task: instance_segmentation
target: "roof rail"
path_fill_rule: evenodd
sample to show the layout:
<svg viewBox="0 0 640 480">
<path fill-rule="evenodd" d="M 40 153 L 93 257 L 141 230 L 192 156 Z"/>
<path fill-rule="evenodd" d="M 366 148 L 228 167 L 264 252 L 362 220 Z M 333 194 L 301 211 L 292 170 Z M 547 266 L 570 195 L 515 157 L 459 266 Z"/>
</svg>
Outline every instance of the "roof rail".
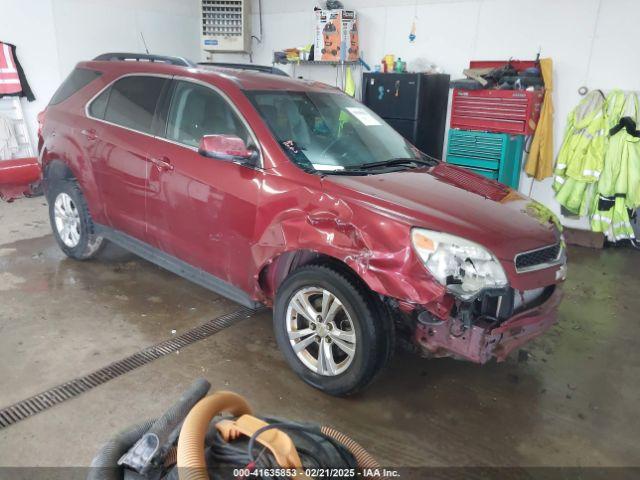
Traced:
<svg viewBox="0 0 640 480">
<path fill-rule="evenodd" d="M 196 64 L 184 58 L 180 57 L 167 56 L 137 53 L 117 52 L 113 52 L 109 53 L 105 53 L 98 56 L 93 59 L 95 61 L 141 61 L 163 63 L 178 66 L 191 67 L 195 67 Z"/>
<path fill-rule="evenodd" d="M 217 67 L 237 69 L 245 70 L 256 71 L 264 73 L 272 74 L 289 77 L 289 75 L 282 70 L 276 67 L 263 65 L 255 64 L 220 62 L 200 62 L 196 65 L 207 67 Z"/>
</svg>

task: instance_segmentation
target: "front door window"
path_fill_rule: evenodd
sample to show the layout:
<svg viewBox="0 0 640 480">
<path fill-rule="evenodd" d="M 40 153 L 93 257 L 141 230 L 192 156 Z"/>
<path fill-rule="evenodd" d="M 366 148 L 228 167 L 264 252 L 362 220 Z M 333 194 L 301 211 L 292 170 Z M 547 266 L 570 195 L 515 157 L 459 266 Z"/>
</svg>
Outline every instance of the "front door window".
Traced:
<svg viewBox="0 0 640 480">
<path fill-rule="evenodd" d="M 247 143 L 250 135 L 244 125 L 224 98 L 210 88 L 190 82 L 178 81 L 176 85 L 168 116 L 166 136 L 169 140 L 197 148 L 202 137 L 206 135 L 223 134 L 238 136 Z"/>
</svg>

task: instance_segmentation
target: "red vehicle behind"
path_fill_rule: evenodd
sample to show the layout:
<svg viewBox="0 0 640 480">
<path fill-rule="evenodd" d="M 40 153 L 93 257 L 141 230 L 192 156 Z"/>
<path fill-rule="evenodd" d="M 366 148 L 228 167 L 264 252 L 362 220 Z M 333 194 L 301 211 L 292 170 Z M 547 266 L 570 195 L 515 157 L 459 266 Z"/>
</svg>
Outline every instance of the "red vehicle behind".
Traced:
<svg viewBox="0 0 640 480">
<path fill-rule="evenodd" d="M 555 323 L 566 268 L 563 240 L 555 219 L 545 208 L 505 186 L 423 155 L 366 107 L 330 86 L 262 73 L 196 66 L 178 58 L 144 58 L 147 62 L 124 61 L 124 55 L 109 54 L 79 64 L 56 93 L 46 111 L 39 149 L 53 232 L 62 250 L 69 256 L 81 260 L 95 256 L 107 240 L 114 242 L 145 258 L 248 307 L 272 306 L 275 337 L 290 366 L 308 383 L 333 395 L 351 394 L 368 384 L 390 359 L 396 335 L 410 338 L 424 354 L 435 357 L 448 356 L 484 363 L 494 356 L 499 360 Z"/>
</svg>

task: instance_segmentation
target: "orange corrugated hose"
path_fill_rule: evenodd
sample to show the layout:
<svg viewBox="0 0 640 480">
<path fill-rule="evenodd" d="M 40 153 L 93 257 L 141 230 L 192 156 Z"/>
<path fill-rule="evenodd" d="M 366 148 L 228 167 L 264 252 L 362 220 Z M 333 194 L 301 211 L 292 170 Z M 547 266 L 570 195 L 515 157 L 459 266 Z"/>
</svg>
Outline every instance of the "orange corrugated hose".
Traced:
<svg viewBox="0 0 640 480">
<path fill-rule="evenodd" d="M 228 413 L 234 416 L 252 413 L 247 401 L 241 396 L 232 392 L 222 391 L 204 398 L 198 402 L 188 414 L 183 424 L 178 442 L 177 459 L 178 474 L 180 480 L 209 480 L 204 452 L 205 436 L 209 428 L 210 423 L 214 416 L 220 413 Z"/>
<path fill-rule="evenodd" d="M 381 468 L 379 463 L 357 442 L 345 434 L 329 426 L 321 426 L 321 432 L 325 435 L 332 438 L 341 444 L 351 452 L 356 460 L 359 468 L 363 470 L 368 469 L 377 469 Z"/>
<path fill-rule="evenodd" d="M 248 404 L 243 397 L 232 392 L 222 391 L 204 398 L 197 403 L 185 418 L 179 437 L 177 452 L 177 466 L 180 480 L 209 480 L 204 452 L 205 442 L 205 437 L 212 419 L 220 413 L 228 413 L 236 417 L 252 413 Z M 321 432 L 342 444 L 352 453 L 361 469 L 379 468 L 379 464 L 362 446 L 346 435 L 328 426 L 322 426 Z M 171 458 L 167 463 L 171 463 Z"/>
</svg>

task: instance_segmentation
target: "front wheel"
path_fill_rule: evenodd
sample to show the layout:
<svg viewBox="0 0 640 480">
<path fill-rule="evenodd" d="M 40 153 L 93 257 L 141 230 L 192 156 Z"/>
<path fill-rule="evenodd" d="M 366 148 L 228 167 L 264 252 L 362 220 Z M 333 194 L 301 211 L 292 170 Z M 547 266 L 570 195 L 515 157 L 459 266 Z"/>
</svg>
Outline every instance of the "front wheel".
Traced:
<svg viewBox="0 0 640 480">
<path fill-rule="evenodd" d="M 277 292 L 274 313 L 274 329 L 277 342 L 291 368 L 307 383 L 329 394 L 341 396 L 355 393 L 371 382 L 386 363 L 392 349 L 393 338 L 390 320 L 383 313 L 379 300 L 356 279 L 347 273 L 323 266 L 311 265 L 298 269 L 283 282 Z"/>
</svg>

